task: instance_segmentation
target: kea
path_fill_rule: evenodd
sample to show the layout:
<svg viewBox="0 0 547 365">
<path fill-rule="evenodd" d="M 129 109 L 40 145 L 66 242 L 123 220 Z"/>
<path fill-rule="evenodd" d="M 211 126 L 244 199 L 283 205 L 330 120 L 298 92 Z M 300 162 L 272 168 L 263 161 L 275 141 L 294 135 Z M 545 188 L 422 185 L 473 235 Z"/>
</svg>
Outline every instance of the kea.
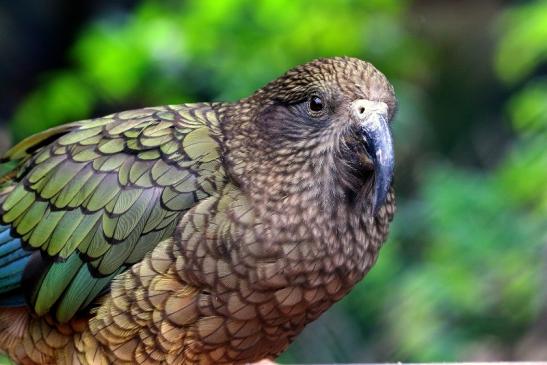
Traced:
<svg viewBox="0 0 547 365">
<path fill-rule="evenodd" d="M 394 90 L 387 78 L 370 63 L 348 57 L 322 58 L 296 67 L 238 102 L 212 102 L 144 108 L 58 126 L 25 139 L 5 153 L 2 160 L 13 164 L 0 182 L 0 351 L 21 364 L 237 364 L 277 358 L 304 328 L 350 291 L 372 267 L 386 238 L 395 207 L 393 184 L 394 156 L 390 126 L 397 106 Z"/>
</svg>

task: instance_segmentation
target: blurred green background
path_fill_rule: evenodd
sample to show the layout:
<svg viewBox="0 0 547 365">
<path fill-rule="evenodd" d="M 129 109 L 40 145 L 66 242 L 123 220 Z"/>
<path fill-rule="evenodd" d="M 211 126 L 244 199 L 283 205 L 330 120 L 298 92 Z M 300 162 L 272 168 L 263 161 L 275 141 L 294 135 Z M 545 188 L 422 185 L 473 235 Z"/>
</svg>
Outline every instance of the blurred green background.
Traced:
<svg viewBox="0 0 547 365">
<path fill-rule="evenodd" d="M 353 1 L 235 0 L 169 1 L 60 1 L 20 0 L 0 3 L 0 150 L 28 135 L 58 124 L 131 108 L 192 101 L 237 100 L 291 67 L 320 56 L 349 55 L 371 61 L 393 81 L 401 106 L 393 126 L 397 152 L 396 180 L 399 209 L 388 241 L 373 272 L 344 299 L 304 332 L 279 361 L 287 363 L 342 362 L 517 360 L 547 360 L 547 0 L 527 1 L 371 0 Z"/>
</svg>

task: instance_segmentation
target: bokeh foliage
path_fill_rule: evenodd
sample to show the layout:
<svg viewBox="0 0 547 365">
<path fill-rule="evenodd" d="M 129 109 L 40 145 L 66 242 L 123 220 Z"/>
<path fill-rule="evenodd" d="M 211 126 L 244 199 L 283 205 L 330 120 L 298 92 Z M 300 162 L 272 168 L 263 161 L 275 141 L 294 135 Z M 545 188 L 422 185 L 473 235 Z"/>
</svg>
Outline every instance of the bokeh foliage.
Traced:
<svg viewBox="0 0 547 365">
<path fill-rule="evenodd" d="M 286 0 L 166 1 L 142 0 L 133 11 L 102 14 L 84 26 L 68 55 L 71 66 L 47 72 L 15 111 L 10 125 L 15 139 L 63 122 L 91 117 L 118 110 L 149 105 L 211 100 L 234 100 L 243 97 L 292 66 L 320 56 L 351 55 L 371 61 L 393 81 L 401 104 L 393 127 L 397 146 L 398 212 L 389 241 L 372 273 L 352 293 L 317 323 L 313 324 L 280 360 L 287 362 L 415 361 L 496 360 L 526 359 L 534 356 L 525 341 L 534 335 L 535 324 L 547 317 L 545 275 L 547 232 L 547 80 L 540 72 L 547 64 L 547 1 L 541 0 L 498 10 L 491 30 L 494 52 L 481 60 L 494 75 L 488 86 L 462 80 L 461 85 L 432 81 L 442 68 L 450 70 L 452 64 L 429 38 L 421 36 L 412 20 L 419 12 L 410 1 L 385 0 L 295 1 Z M 491 105 L 496 121 L 485 126 L 486 133 L 472 135 L 479 147 L 491 140 L 501 140 L 491 164 L 465 164 L 478 152 L 458 146 L 472 145 L 464 117 L 481 113 L 465 96 L 477 87 L 499 88 L 501 96 Z M 448 97 L 435 103 L 449 88 L 462 89 L 458 101 Z M 538 338 L 535 343 L 545 344 L 547 339 Z"/>
</svg>

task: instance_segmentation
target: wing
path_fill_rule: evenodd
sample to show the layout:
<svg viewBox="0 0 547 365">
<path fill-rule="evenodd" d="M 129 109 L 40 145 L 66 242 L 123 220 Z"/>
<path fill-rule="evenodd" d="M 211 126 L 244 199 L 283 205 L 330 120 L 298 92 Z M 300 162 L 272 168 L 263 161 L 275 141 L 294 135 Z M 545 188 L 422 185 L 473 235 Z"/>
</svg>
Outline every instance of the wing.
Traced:
<svg viewBox="0 0 547 365">
<path fill-rule="evenodd" d="M 217 185 L 225 178 L 220 166 L 217 119 L 209 103 L 143 109 L 124 112 L 93 120 L 75 123 L 50 130 L 22 142 L 7 153 L 5 159 L 21 161 L 0 192 L 0 287 L 0 293 L 23 293 L 28 303 L 39 316 L 49 312 L 60 322 L 68 321 L 78 311 L 86 307 L 109 286 L 111 279 L 130 265 L 139 261 L 162 240 L 170 236 L 182 215 L 198 201 L 214 193 Z"/>
</svg>

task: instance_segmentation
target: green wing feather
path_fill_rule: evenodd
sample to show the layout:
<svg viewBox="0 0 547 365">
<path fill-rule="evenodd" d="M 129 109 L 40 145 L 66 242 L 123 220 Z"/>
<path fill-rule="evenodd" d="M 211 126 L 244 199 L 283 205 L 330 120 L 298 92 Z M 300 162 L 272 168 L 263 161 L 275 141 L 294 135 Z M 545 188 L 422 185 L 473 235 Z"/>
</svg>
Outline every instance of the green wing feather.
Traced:
<svg viewBox="0 0 547 365">
<path fill-rule="evenodd" d="M 130 265 L 140 260 L 162 240 L 170 236 L 181 216 L 200 199 L 212 193 L 206 187 L 225 177 L 221 171 L 217 138 L 219 134 L 216 117 L 209 103 L 151 108 L 124 112 L 93 120 L 74 123 L 54 128 L 25 140 L 6 153 L 4 161 L 19 160 L 16 177 L 0 196 L 0 216 L 2 223 L 10 225 L 14 234 L 22 238 L 25 246 L 42 254 L 33 256 L 28 263 L 34 267 L 26 277 L 23 287 L 30 305 L 39 316 L 49 312 L 60 322 L 65 322 L 90 303 L 107 288 L 111 279 Z"/>
</svg>

